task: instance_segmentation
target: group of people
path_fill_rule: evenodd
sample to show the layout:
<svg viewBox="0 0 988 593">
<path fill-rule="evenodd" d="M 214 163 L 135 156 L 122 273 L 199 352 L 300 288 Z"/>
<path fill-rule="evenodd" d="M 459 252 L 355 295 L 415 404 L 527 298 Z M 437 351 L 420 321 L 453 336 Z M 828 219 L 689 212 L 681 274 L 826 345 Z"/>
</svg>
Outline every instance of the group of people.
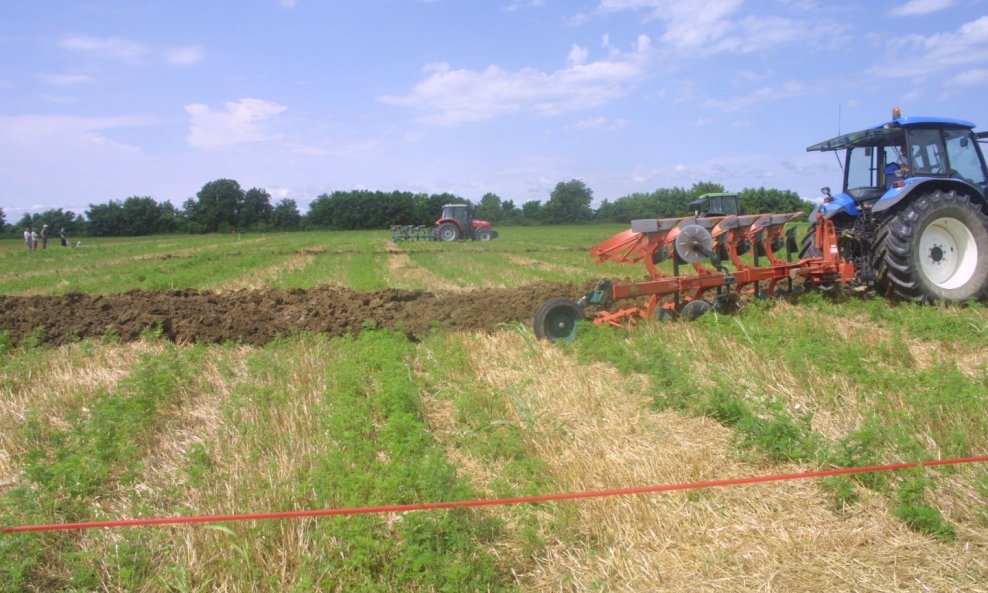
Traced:
<svg viewBox="0 0 988 593">
<path fill-rule="evenodd" d="M 47 224 L 44 224 L 39 232 L 34 231 L 33 227 L 29 226 L 24 230 L 24 238 L 27 249 L 32 251 L 38 249 L 39 239 L 41 244 L 41 249 L 46 249 L 49 236 L 49 228 Z M 63 227 L 59 233 L 61 246 L 66 247 L 69 245 L 67 236 Z"/>
</svg>

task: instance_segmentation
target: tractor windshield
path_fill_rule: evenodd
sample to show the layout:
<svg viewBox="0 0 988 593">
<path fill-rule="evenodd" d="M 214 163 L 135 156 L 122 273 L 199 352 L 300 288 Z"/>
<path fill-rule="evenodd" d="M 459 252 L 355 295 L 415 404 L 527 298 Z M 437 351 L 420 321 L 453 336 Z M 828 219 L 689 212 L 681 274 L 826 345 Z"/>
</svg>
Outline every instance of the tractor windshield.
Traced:
<svg viewBox="0 0 988 593">
<path fill-rule="evenodd" d="M 893 183 L 908 175 L 910 169 L 908 155 L 905 146 L 906 142 L 905 133 L 901 130 L 883 130 L 883 134 L 870 137 L 871 143 L 867 144 L 850 146 L 847 151 L 845 187 L 845 192 L 857 201 L 866 201 L 880 198 Z"/>
</svg>

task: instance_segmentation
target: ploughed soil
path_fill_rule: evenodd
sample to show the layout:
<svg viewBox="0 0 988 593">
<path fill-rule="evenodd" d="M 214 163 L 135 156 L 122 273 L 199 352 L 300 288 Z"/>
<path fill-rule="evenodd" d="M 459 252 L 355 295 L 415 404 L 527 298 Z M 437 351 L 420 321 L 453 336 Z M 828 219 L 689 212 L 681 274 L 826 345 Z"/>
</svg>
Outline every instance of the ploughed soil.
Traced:
<svg viewBox="0 0 988 593">
<path fill-rule="evenodd" d="M 437 326 L 453 330 L 490 330 L 502 323 L 522 321 L 530 325 L 538 307 L 551 298 L 563 296 L 576 298 L 587 289 L 571 284 L 541 282 L 520 288 L 494 288 L 452 293 L 391 289 L 362 292 L 331 286 L 306 289 L 213 292 L 190 289 L 153 292 L 134 290 L 119 294 L 93 295 L 75 292 L 57 296 L 0 296 L 0 330 L 9 332 L 11 341 L 17 345 L 27 336 L 55 345 L 86 338 L 112 334 L 125 341 L 138 340 L 149 327 L 173 341 L 220 343 L 229 341 L 255 345 L 265 344 L 277 336 L 303 332 L 319 332 L 331 335 L 355 334 L 367 326 L 399 330 L 414 338 L 424 335 Z"/>
</svg>

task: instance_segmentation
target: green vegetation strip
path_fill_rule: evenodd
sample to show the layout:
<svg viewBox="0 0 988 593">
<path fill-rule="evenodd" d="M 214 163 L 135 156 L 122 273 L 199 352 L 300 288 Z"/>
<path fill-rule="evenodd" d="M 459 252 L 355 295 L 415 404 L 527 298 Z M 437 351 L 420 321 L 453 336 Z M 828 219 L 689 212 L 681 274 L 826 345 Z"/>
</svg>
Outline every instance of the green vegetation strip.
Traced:
<svg viewBox="0 0 988 593">
<path fill-rule="evenodd" d="M 807 462 L 824 466 L 849 467 L 986 453 L 988 438 L 988 365 L 970 372 L 963 372 L 953 361 L 962 352 L 957 343 L 976 351 L 988 345 L 985 308 L 975 305 L 964 309 L 909 306 L 890 307 L 886 301 L 877 299 L 836 304 L 811 295 L 802 302 L 803 310 L 754 302 L 737 317 L 706 315 L 689 328 L 702 334 L 700 346 L 684 338 L 678 324 L 655 324 L 630 331 L 584 324 L 574 342 L 560 344 L 587 362 L 605 361 L 628 373 L 639 373 L 650 377 L 655 407 L 710 417 L 735 430 L 740 449 L 776 462 Z M 942 469 L 859 475 L 853 481 L 893 497 L 895 513 L 916 530 L 949 542 L 955 538 L 955 528 L 927 501 L 927 491 L 938 488 L 936 477 L 958 470 Z M 814 413 L 779 395 L 772 372 L 754 378 L 752 367 L 739 368 L 730 361 L 738 348 L 749 348 L 751 357 L 787 371 L 783 380 L 795 383 L 783 386 L 794 393 L 808 393 L 821 387 L 813 381 L 826 380 L 849 383 L 854 391 L 854 401 L 813 401 L 817 410 L 839 412 L 843 405 L 857 405 L 863 419 L 840 436 L 828 438 L 812 427 Z M 851 477 L 826 480 L 838 509 L 856 501 L 855 490 Z M 936 353 L 934 362 L 920 366 L 909 351 L 908 341 L 926 344 Z M 889 335 L 872 335 L 879 326 L 867 324 L 868 318 L 879 318 Z M 862 319 L 867 323 L 858 333 L 837 330 Z M 984 484 L 988 472 L 981 467 L 976 482 Z"/>
<path fill-rule="evenodd" d="M 51 426 L 44 417 L 29 416 L 22 429 L 29 447 L 23 469 L 26 482 L 0 497 L 0 521 L 6 524 L 79 521 L 97 518 L 95 503 L 116 487 L 132 485 L 139 472 L 141 461 L 161 411 L 182 397 L 185 378 L 194 371 L 195 361 L 201 357 L 201 348 L 184 349 L 169 347 L 161 354 L 144 356 L 128 378 L 110 392 L 70 413 L 67 427 Z M 68 588 L 84 590 L 97 588 L 99 579 L 93 559 L 75 545 L 78 534 L 62 534 L 54 537 L 13 536 L 0 538 L 0 591 L 22 591 L 32 586 L 39 589 L 55 588 L 55 584 L 48 581 L 53 573 L 63 574 Z"/>
<path fill-rule="evenodd" d="M 517 429 L 503 424 L 498 394 L 477 389 L 447 364 L 465 364 L 466 356 L 454 341 L 437 334 L 418 345 L 397 332 L 365 331 L 357 339 L 306 335 L 276 341 L 259 350 L 230 346 L 166 347 L 163 353 L 144 357 L 118 386 L 80 403 L 64 427 L 34 416 L 22 426 L 31 448 L 24 457 L 22 484 L 0 496 L 0 522 L 7 524 L 100 520 L 105 499 L 114 501 L 109 512 L 145 516 L 189 514 L 191 504 L 200 512 L 340 507 L 462 500 L 481 496 L 457 472 L 425 423 L 421 395 L 426 392 L 455 406 L 455 442 L 480 458 L 504 461 L 504 471 L 491 486 L 500 495 L 535 494 L 544 482 L 541 466 L 524 451 Z M 131 529 L 108 532 L 15 535 L 0 537 L 0 592 L 30 589 L 88 590 L 209 591 L 219 586 L 265 590 L 453 591 L 514 589 L 503 547 L 532 551 L 542 545 L 535 531 L 509 528 L 502 517 L 519 520 L 529 512 L 456 509 L 438 512 L 328 518 L 317 521 L 272 522 L 149 530 Z M 150 449 L 150 443 L 185 443 L 175 475 L 147 474 L 144 468 L 163 453 Z M 162 416 L 169 407 L 171 431 L 183 413 L 201 421 L 182 434 L 162 432 Z"/>
</svg>

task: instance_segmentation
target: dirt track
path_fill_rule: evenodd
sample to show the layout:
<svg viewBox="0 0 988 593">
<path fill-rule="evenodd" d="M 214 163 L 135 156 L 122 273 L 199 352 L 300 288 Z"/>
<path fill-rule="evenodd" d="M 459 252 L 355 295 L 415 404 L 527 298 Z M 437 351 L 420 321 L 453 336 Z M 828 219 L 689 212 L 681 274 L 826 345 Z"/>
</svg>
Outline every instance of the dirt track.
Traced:
<svg viewBox="0 0 988 593">
<path fill-rule="evenodd" d="M 538 283 L 520 288 L 479 290 L 455 293 L 438 293 L 389 289 L 371 292 L 359 292 L 336 287 L 323 287 L 305 290 L 241 290 L 221 293 L 187 290 L 152 292 L 137 290 L 111 295 L 66 294 L 61 296 L 0 296 L 0 331 L 9 331 L 13 342 L 18 344 L 28 334 L 42 327 L 42 341 L 55 345 L 83 338 L 104 336 L 111 331 L 125 341 L 138 340 L 145 328 L 159 326 L 164 336 L 176 342 L 219 342 L 231 341 L 255 345 L 265 344 L 278 335 L 287 335 L 300 331 L 320 332 L 335 336 L 358 332 L 370 319 L 379 327 L 401 330 L 412 336 L 420 336 L 428 332 L 434 323 L 453 330 L 488 330 L 500 323 L 520 321 L 530 323 L 537 308 L 548 299 L 559 296 L 577 297 L 583 291 L 572 284 Z"/>
</svg>

